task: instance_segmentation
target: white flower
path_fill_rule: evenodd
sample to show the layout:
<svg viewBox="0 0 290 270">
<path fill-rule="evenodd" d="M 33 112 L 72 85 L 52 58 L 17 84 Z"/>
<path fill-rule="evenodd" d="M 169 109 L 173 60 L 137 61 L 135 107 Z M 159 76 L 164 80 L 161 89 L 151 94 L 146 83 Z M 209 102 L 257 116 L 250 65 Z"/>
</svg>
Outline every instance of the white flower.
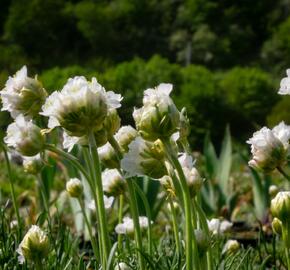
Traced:
<svg viewBox="0 0 290 270">
<path fill-rule="evenodd" d="M 37 154 L 37 155 L 29 157 L 23 157 L 23 167 L 25 172 L 32 174 L 36 174 L 40 172 L 43 167 L 44 164 L 40 155 L 41 154 Z"/>
<path fill-rule="evenodd" d="M 25 156 L 33 156 L 37 154 L 44 149 L 44 145 L 45 141 L 43 136 L 39 127 L 33 124 L 32 120 L 25 120 L 24 115 L 18 115 L 13 123 L 10 124 L 7 129 L 7 134 L 4 140 L 7 145 L 14 148 L 21 154 Z"/>
<path fill-rule="evenodd" d="M 153 89 L 152 88 L 148 89 L 144 92 L 143 107 L 139 109 L 134 109 L 133 115 L 136 125 L 138 131 L 139 131 L 143 138 L 152 141 L 163 138 L 170 138 L 172 134 L 176 132 L 179 126 L 180 114 L 172 100 L 169 95 L 172 90 L 172 84 L 162 84 Z"/>
<path fill-rule="evenodd" d="M 227 241 L 223 248 L 222 253 L 223 254 L 230 253 L 234 253 L 239 250 L 240 246 L 239 242 L 236 240 L 231 240 L 231 239 Z"/>
<path fill-rule="evenodd" d="M 107 197 L 105 194 L 104 196 L 104 205 L 106 210 L 109 210 L 112 206 L 114 199 L 114 197 L 113 196 Z M 93 211 L 96 211 L 95 201 L 93 200 L 91 200 L 88 204 L 88 208 Z"/>
<path fill-rule="evenodd" d="M 115 228 L 116 233 L 119 234 L 126 234 L 130 235 L 134 233 L 134 223 L 132 219 L 128 217 L 124 217 L 123 219 L 123 223 L 118 224 Z M 142 230 L 147 229 L 149 224 L 148 219 L 148 218 L 144 216 L 140 216 L 139 219 L 140 229 Z"/>
<path fill-rule="evenodd" d="M 125 154 L 121 162 L 121 168 L 126 172 L 125 176 L 128 177 L 136 176 L 136 175 L 140 176 L 146 175 L 150 177 L 155 179 L 159 179 L 167 173 L 166 168 L 164 164 L 164 153 L 159 140 L 154 143 L 148 142 L 141 138 L 142 137 L 138 137 L 129 144 L 129 152 Z"/>
<path fill-rule="evenodd" d="M 280 88 L 278 92 L 278 94 L 283 95 L 285 95 L 290 94 L 290 69 L 287 69 L 286 74 L 287 72 L 287 77 L 283 78 L 280 83 Z"/>
<path fill-rule="evenodd" d="M 70 136 L 75 136 L 79 137 L 87 135 L 88 131 L 93 129 L 95 131 L 101 129 L 106 116 L 109 109 L 117 108 L 120 107 L 121 95 L 115 94 L 112 92 L 106 92 L 104 88 L 99 84 L 94 77 L 90 83 L 83 76 L 77 76 L 72 79 L 71 77 L 60 92 L 56 91 L 49 96 L 42 108 L 42 115 L 50 117 L 49 118 L 48 128 L 53 128 L 57 126 L 61 126 L 68 132 Z"/>
<path fill-rule="evenodd" d="M 34 79 L 27 76 L 27 69 L 24 65 L 13 77 L 9 77 L 6 83 L 5 87 L 1 92 L 1 96 L 3 105 L 2 110 L 9 111 L 12 117 L 15 118 L 20 114 L 27 116 L 30 118 L 38 114 L 44 101 L 47 94 L 45 90 L 37 79 Z"/>
<path fill-rule="evenodd" d="M 128 145 L 138 136 L 138 132 L 131 126 L 129 125 L 127 126 L 122 126 L 117 132 L 114 136 L 114 137 L 120 146 L 123 151 L 124 152 L 128 152 Z"/>
<path fill-rule="evenodd" d="M 226 220 L 222 220 L 215 218 L 212 219 L 207 221 L 208 223 L 209 231 L 214 235 L 220 235 L 228 231 L 233 225 L 232 223 Z"/>
<path fill-rule="evenodd" d="M 261 169 L 265 171 L 271 171 L 282 164 L 285 160 L 289 146 L 290 132 L 290 126 L 285 125 L 282 121 L 279 125 L 275 126 L 272 130 L 268 128 L 264 127 L 260 130 L 254 133 L 252 138 L 251 138 L 246 142 L 251 145 L 251 150 L 253 158 L 249 163 L 250 166 Z"/>
<path fill-rule="evenodd" d="M 131 269 L 126 263 L 122 262 L 118 263 L 115 267 L 114 270 L 130 270 Z"/>
<path fill-rule="evenodd" d="M 126 183 L 124 179 L 121 175 L 117 169 L 106 169 L 106 170 L 102 172 L 102 177 L 103 189 L 105 193 L 113 196 L 117 196 L 123 193 L 125 189 L 125 185 Z"/>
<path fill-rule="evenodd" d="M 32 225 L 32 226 L 29 230 L 24 237 L 17 250 L 16 249 L 17 253 L 21 256 L 18 257 L 19 263 L 23 263 L 24 259 L 33 261 L 34 262 L 44 259 L 48 255 L 49 251 L 49 241 L 48 237 L 45 232 L 40 229 L 37 225 Z"/>
<path fill-rule="evenodd" d="M 80 197 L 83 193 L 83 186 L 81 182 L 78 178 L 71 178 L 66 184 L 66 189 L 70 196 L 74 198 L 80 198 Z"/>
<path fill-rule="evenodd" d="M 194 164 L 192 156 L 186 153 L 180 153 L 178 159 L 180 163 L 180 165 L 183 167 L 187 167 L 190 171 L 193 168 Z"/>
</svg>

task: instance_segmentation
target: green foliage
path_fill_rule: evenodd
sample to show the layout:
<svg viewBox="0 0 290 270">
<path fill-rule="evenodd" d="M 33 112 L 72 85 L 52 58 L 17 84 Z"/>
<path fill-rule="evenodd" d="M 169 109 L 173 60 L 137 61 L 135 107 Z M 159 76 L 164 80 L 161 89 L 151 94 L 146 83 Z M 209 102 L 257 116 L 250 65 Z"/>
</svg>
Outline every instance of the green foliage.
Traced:
<svg viewBox="0 0 290 270">
<path fill-rule="evenodd" d="M 267 124 L 271 127 L 273 127 L 282 121 L 285 121 L 286 125 L 290 123 L 290 97 L 286 95 L 273 107 L 271 112 L 267 117 Z"/>
</svg>

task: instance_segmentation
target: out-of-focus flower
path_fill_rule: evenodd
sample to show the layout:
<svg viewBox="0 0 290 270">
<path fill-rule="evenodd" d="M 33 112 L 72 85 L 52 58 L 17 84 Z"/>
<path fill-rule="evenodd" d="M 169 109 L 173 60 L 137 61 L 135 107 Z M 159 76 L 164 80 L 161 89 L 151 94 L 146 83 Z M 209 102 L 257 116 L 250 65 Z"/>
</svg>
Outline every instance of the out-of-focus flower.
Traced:
<svg viewBox="0 0 290 270">
<path fill-rule="evenodd" d="M 169 138 L 173 133 L 177 131 L 179 124 L 180 114 L 172 100 L 169 95 L 173 88 L 172 84 L 167 84 L 163 83 L 152 89 L 148 89 L 144 91 L 143 107 L 139 109 L 135 109 L 133 113 L 133 117 L 135 121 L 137 129 L 140 132 L 141 136 L 147 140 L 154 141 L 158 139 L 165 138 Z"/>
<path fill-rule="evenodd" d="M 29 118 L 36 116 L 39 112 L 46 98 L 47 94 L 41 83 L 35 78 L 31 78 L 27 76 L 27 67 L 23 66 L 13 77 L 9 77 L 5 85 L 5 88 L 0 92 L 3 106 L 2 109 L 10 112 L 11 116 L 14 118 L 21 114 Z"/>
<path fill-rule="evenodd" d="M 45 139 L 44 135 L 41 133 L 41 129 L 37 126 L 33 124 L 31 120 L 25 120 L 24 115 L 18 115 L 13 123 L 10 124 L 7 129 L 7 134 L 4 140 L 7 145 L 14 148 L 21 154 L 25 156 L 35 156 L 44 149 Z"/>
<path fill-rule="evenodd" d="M 290 69 L 287 69 L 286 74 L 287 72 L 287 77 L 283 78 L 280 83 L 280 88 L 278 92 L 278 94 L 282 95 L 286 95 L 290 94 Z"/>
<path fill-rule="evenodd" d="M 70 196 L 74 198 L 80 198 L 82 196 L 83 192 L 83 186 L 80 180 L 76 178 L 73 178 L 69 180 L 66 185 L 66 189 Z"/>
<path fill-rule="evenodd" d="M 272 222 L 272 228 L 274 233 L 276 233 L 276 234 L 281 236 L 282 234 L 282 223 L 279 219 L 275 217 Z"/>
<path fill-rule="evenodd" d="M 214 235 L 221 235 L 230 230 L 230 229 L 233 225 L 232 223 L 226 220 L 222 220 L 215 218 L 214 218 L 206 222 L 208 222 L 209 231 Z"/>
<path fill-rule="evenodd" d="M 287 222 L 288 219 L 289 221 L 290 211 L 290 191 L 280 191 L 282 192 L 278 192 L 275 198 L 271 200 L 271 212 L 273 216 L 278 218 L 283 224 Z"/>
<path fill-rule="evenodd" d="M 246 142 L 251 145 L 251 150 L 253 157 L 249 162 L 249 166 L 260 169 L 268 173 L 284 163 L 289 148 L 290 130 L 290 126 L 285 125 L 283 121 L 279 125 L 275 126 L 272 130 L 268 128 L 264 127 L 260 130 L 254 133 L 252 138 L 251 138 Z"/>
<path fill-rule="evenodd" d="M 274 198 L 277 194 L 279 192 L 279 188 L 275 185 L 270 185 L 269 190 L 269 194 L 271 198 Z"/>
<path fill-rule="evenodd" d="M 57 126 L 63 127 L 70 136 L 81 137 L 88 134 L 89 131 L 95 131 L 100 130 L 103 126 L 104 121 L 107 115 L 108 110 L 120 107 L 121 96 L 111 92 L 106 92 L 104 88 L 99 84 L 94 77 L 90 83 L 83 76 L 78 76 L 68 80 L 68 81 L 60 92 L 56 91 L 51 94 L 47 99 L 44 105 L 43 104 L 41 114 L 49 117 L 48 127 L 53 128 Z"/>
<path fill-rule="evenodd" d="M 46 258 L 49 252 L 50 246 L 48 237 L 45 232 L 40 229 L 37 225 L 32 225 L 32 226 L 29 230 L 24 237 L 17 250 L 17 251 L 20 256 L 19 261 L 21 262 L 19 263 L 24 262 L 24 258 L 26 260 L 30 260 L 34 262 L 38 262 Z"/>
<path fill-rule="evenodd" d="M 103 189 L 106 194 L 116 197 L 117 196 L 124 193 L 126 184 L 125 180 L 121 175 L 117 169 L 105 169 L 107 170 L 103 171 L 102 176 Z"/>
<path fill-rule="evenodd" d="M 16 228 L 17 228 L 18 224 L 18 221 L 16 220 L 12 220 L 10 223 L 10 229 L 12 230 Z"/>
<path fill-rule="evenodd" d="M 231 240 L 231 239 L 227 241 L 223 248 L 222 253 L 223 254 L 229 253 L 233 253 L 237 252 L 240 248 L 240 243 L 236 240 Z"/>
<path fill-rule="evenodd" d="M 130 270 L 131 269 L 126 263 L 122 262 L 118 263 L 115 267 L 114 270 Z"/>
<path fill-rule="evenodd" d="M 98 152 L 101 163 L 107 168 L 113 169 L 116 168 L 120 168 L 120 162 L 117 156 L 115 151 L 111 145 L 109 144 L 111 143 L 107 143 L 101 147 L 98 148 Z"/>
<path fill-rule="evenodd" d="M 196 240 L 198 250 L 199 254 L 204 254 L 207 250 L 210 244 L 210 238 L 205 232 L 200 229 L 195 229 L 194 232 Z"/>
<path fill-rule="evenodd" d="M 23 167 L 25 172 L 36 175 L 37 174 L 41 171 L 44 165 L 44 163 L 40 155 L 41 154 L 37 154 L 37 155 L 30 157 L 23 157 Z"/>
<path fill-rule="evenodd" d="M 123 219 L 123 223 L 118 224 L 115 228 L 116 233 L 119 234 L 124 234 L 133 235 L 134 233 L 134 224 L 132 219 L 128 217 L 124 217 Z M 144 216 L 140 216 L 139 218 L 140 228 L 142 230 L 144 230 L 148 228 L 149 223 L 148 218 Z"/>
<path fill-rule="evenodd" d="M 126 176 L 129 177 L 139 175 L 145 175 L 155 179 L 158 179 L 165 175 L 167 172 L 164 162 L 165 156 L 162 144 L 160 140 L 158 140 L 153 143 L 146 141 L 140 137 L 138 137 L 129 144 L 129 152 L 125 154 L 123 159 L 121 161 L 121 165 L 122 169 L 126 172 Z"/>
<path fill-rule="evenodd" d="M 104 196 L 104 205 L 106 210 L 109 210 L 112 206 L 114 199 L 114 197 L 113 196 L 107 197 L 105 194 Z M 91 200 L 88 204 L 88 208 L 93 211 L 96 211 L 95 201 L 93 200 Z"/>
</svg>

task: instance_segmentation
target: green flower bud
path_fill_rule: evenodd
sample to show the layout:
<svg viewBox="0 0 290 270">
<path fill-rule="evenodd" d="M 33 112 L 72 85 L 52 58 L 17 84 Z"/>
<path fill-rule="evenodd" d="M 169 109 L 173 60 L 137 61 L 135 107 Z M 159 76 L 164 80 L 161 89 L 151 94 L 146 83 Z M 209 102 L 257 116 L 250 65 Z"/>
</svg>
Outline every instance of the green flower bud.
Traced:
<svg viewBox="0 0 290 270">
<path fill-rule="evenodd" d="M 121 120 L 118 114 L 116 109 L 113 109 L 109 110 L 104 122 L 104 130 L 105 130 L 107 134 L 107 138 L 109 138 L 113 136 L 117 131 L 120 128 Z"/>
<path fill-rule="evenodd" d="M 166 138 L 170 138 L 171 135 L 177 131 L 179 123 L 180 118 L 180 114 L 175 105 L 169 96 L 172 89 L 172 84 L 161 84 L 154 89 L 147 89 L 144 93 L 143 103 L 143 107 L 137 110 L 135 108 L 133 115 L 136 125 L 137 129 L 143 138 L 150 141 L 154 141 L 158 139 Z"/>
<path fill-rule="evenodd" d="M 80 180 L 76 178 L 73 178 L 69 180 L 66 185 L 66 189 L 70 196 L 74 198 L 80 198 L 82 196 L 83 192 L 83 186 Z"/>
<path fill-rule="evenodd" d="M 240 248 L 240 243 L 236 240 L 228 240 L 224 246 L 223 251 L 222 249 L 222 254 L 232 254 L 237 252 Z"/>
<path fill-rule="evenodd" d="M 17 252 L 27 260 L 31 260 L 33 262 L 38 262 L 46 258 L 49 253 L 50 246 L 49 244 L 49 240 L 47 236 L 38 226 L 34 225 L 33 225 L 24 237 L 18 248 Z"/>
<path fill-rule="evenodd" d="M 272 228 L 274 233 L 280 236 L 282 235 L 282 223 L 279 219 L 275 217 L 272 222 Z"/>
<path fill-rule="evenodd" d="M 278 218 L 282 223 L 286 223 L 289 218 L 290 214 L 290 192 L 288 191 L 282 191 L 284 192 L 279 192 L 273 200 L 272 198 L 271 205 L 271 212 L 273 216 Z"/>
<path fill-rule="evenodd" d="M 44 165 L 44 163 L 41 158 L 40 155 L 35 155 L 37 156 L 29 157 L 24 157 L 23 164 L 24 171 L 27 173 L 33 174 L 35 175 L 39 173 L 42 169 Z"/>
<path fill-rule="evenodd" d="M 8 146 L 14 147 L 19 153 L 25 156 L 35 156 L 40 152 L 44 150 L 45 141 L 45 137 L 42 133 L 40 128 L 32 123 L 32 121 L 26 121 L 22 114 L 16 117 L 15 122 L 14 122 L 8 126 L 7 131 L 7 135 L 4 139 Z"/>
<path fill-rule="evenodd" d="M 277 194 L 279 192 L 279 188 L 275 185 L 270 185 L 269 190 L 269 194 L 271 198 L 274 198 Z"/>
</svg>

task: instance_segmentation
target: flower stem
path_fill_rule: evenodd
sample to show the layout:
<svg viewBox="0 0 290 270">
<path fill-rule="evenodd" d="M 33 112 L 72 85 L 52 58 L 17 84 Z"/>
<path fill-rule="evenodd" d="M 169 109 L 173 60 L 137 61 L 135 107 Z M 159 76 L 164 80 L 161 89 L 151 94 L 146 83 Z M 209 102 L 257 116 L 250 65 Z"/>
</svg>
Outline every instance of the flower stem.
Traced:
<svg viewBox="0 0 290 270">
<path fill-rule="evenodd" d="M 277 166 L 277 170 L 289 181 L 290 181 L 290 177 L 283 169 L 283 168 L 279 166 L 278 168 Z"/>
<path fill-rule="evenodd" d="M 119 197 L 119 207 L 118 218 L 118 222 L 119 224 L 122 223 L 123 215 L 123 208 L 124 200 L 124 196 L 122 193 Z M 122 249 L 122 234 L 118 234 L 118 249 L 120 253 Z"/>
<path fill-rule="evenodd" d="M 176 245 L 176 250 L 179 257 L 181 254 L 181 248 L 179 236 L 178 229 L 176 213 L 174 206 L 174 205 L 171 198 L 169 196 L 169 201 L 171 212 L 172 222 L 173 226 L 174 234 Z"/>
<path fill-rule="evenodd" d="M 19 209 L 17 204 L 15 192 L 14 185 L 14 181 L 12 172 L 9 159 L 6 148 L 2 143 L 1 145 L 3 150 L 6 163 L 8 175 L 9 180 L 10 188 L 12 199 L 12 201 L 14 208 L 17 220 L 19 230 L 17 231 L 20 231 L 21 227 L 21 220 L 19 212 Z"/>
<path fill-rule="evenodd" d="M 106 217 L 104 202 L 104 196 L 101 175 L 101 171 L 99 159 L 97 149 L 95 138 L 93 132 L 89 132 L 89 137 L 90 153 L 94 165 L 95 173 L 92 177 L 93 178 L 94 177 L 96 188 L 97 201 L 98 201 L 97 205 L 99 217 L 99 220 L 98 220 L 100 227 L 101 238 L 102 242 L 104 259 L 103 264 L 103 268 L 106 269 L 106 266 L 108 258 L 110 247 L 110 242 Z"/>
<path fill-rule="evenodd" d="M 167 155 L 169 160 L 177 171 L 183 192 L 182 193 L 185 211 L 185 218 L 186 224 L 185 222 L 186 240 L 186 269 L 190 270 L 193 269 L 193 262 L 194 262 L 195 269 L 200 270 L 199 263 L 198 252 L 195 237 L 193 233 L 192 218 L 192 207 L 190 195 L 185 176 L 182 168 L 178 160 L 177 156 L 175 152 L 172 148 L 171 144 L 169 140 L 165 139 L 162 141 L 165 147 Z M 192 262 L 192 255 L 194 257 Z M 194 250 L 192 249 L 194 245 Z"/>
<path fill-rule="evenodd" d="M 130 207 L 133 220 L 134 226 L 135 239 L 137 244 L 138 254 L 139 265 L 141 270 L 145 270 L 146 269 L 144 263 L 143 258 L 141 253 L 143 249 L 142 246 L 142 239 L 140 227 L 139 218 L 139 214 L 137 206 L 137 201 L 135 192 L 134 188 L 133 183 L 132 184 L 133 179 L 127 179 L 127 182 L 129 194 Z"/>
<path fill-rule="evenodd" d="M 94 254 L 98 260 L 99 262 L 100 260 L 100 256 L 99 251 L 97 247 L 97 244 L 92 232 L 92 228 L 87 216 L 84 206 L 84 205 L 80 198 L 78 198 L 78 201 L 80 205 L 81 209 L 86 225 L 88 229 L 89 234 L 92 246 Z"/>
</svg>

